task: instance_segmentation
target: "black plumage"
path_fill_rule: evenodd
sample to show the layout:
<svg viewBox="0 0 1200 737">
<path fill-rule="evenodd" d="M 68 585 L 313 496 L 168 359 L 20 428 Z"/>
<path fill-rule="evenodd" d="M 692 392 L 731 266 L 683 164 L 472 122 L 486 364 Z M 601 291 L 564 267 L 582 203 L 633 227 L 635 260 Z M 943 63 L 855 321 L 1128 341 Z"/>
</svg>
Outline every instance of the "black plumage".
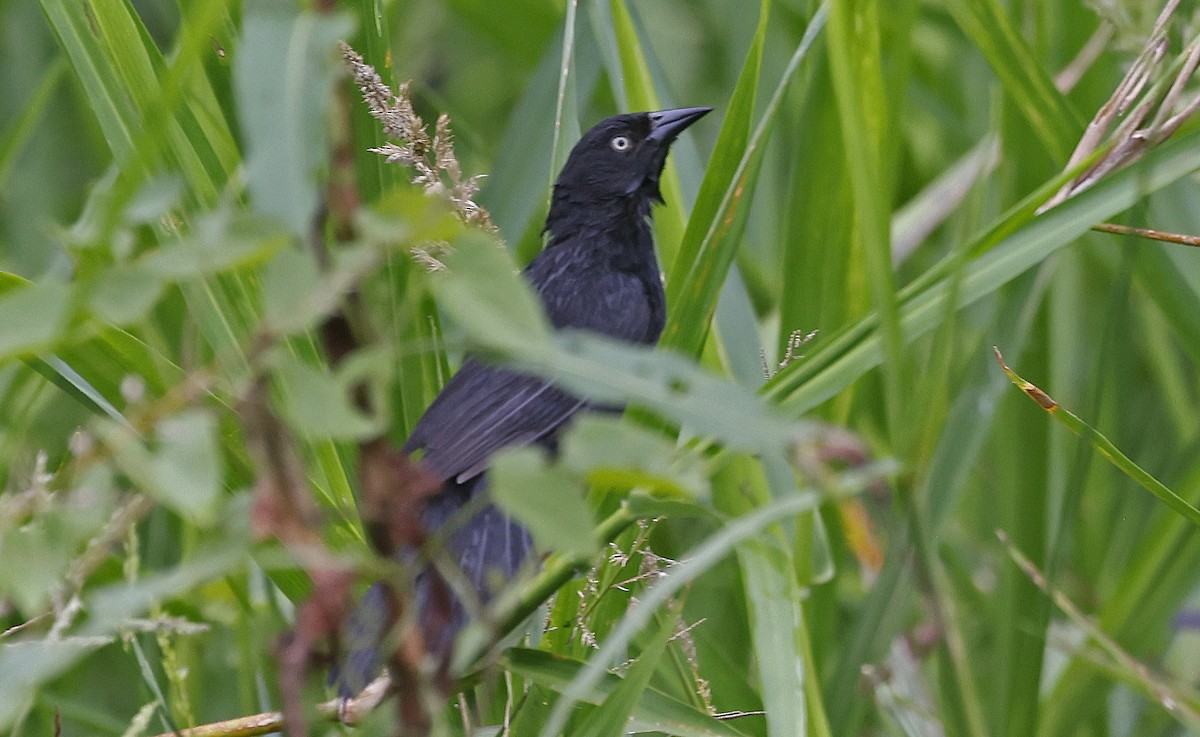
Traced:
<svg viewBox="0 0 1200 737">
<path fill-rule="evenodd" d="M 662 200 L 658 184 L 669 148 L 679 132 L 711 110 L 703 107 L 617 115 L 595 125 L 575 145 L 555 185 L 545 228 L 549 236 L 546 248 L 523 272 L 538 293 L 553 327 L 591 330 L 613 338 L 639 344 L 654 344 L 665 326 L 666 304 L 650 228 L 651 205 Z M 489 504 L 481 504 L 468 520 L 457 519 L 456 512 L 486 489 L 486 469 L 490 456 L 506 446 L 536 444 L 552 447 L 560 430 L 589 403 L 560 390 L 546 380 L 468 358 L 419 420 L 403 450 L 408 453 L 422 452 L 421 463 L 446 485 L 422 517 L 426 530 L 433 532 L 453 524 L 444 544 L 484 602 L 492 595 L 490 583 L 513 577 L 527 558 L 531 545 L 528 533 Z M 342 693 L 355 693 L 379 667 L 377 644 L 382 634 L 382 592 L 370 592 L 352 618 L 348 640 L 349 659 L 341 674 Z M 455 601 L 450 626 L 437 628 L 439 634 L 426 642 L 429 650 L 446 658 L 454 636 L 465 622 L 464 608 Z M 418 585 L 418 610 L 427 609 L 428 586 Z"/>
</svg>

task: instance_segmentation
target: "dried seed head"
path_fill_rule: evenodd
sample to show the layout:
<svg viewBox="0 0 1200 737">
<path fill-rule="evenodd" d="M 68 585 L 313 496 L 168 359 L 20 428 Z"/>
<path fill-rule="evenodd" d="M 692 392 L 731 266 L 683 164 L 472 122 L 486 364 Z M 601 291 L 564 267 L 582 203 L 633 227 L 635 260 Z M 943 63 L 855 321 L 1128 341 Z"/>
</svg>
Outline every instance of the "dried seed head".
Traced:
<svg viewBox="0 0 1200 737">
<path fill-rule="evenodd" d="M 383 82 L 376 70 L 344 42 L 341 51 L 370 114 L 378 120 L 389 141 L 382 146 L 368 150 L 385 157 L 387 163 L 408 166 L 414 169 L 412 183 L 423 188 L 428 194 L 442 198 L 449 203 L 460 220 L 494 234 L 497 230 L 488 213 L 473 200 L 478 191 L 480 175 L 464 178 L 461 166 L 455 154 L 449 116 L 439 115 L 431 138 L 423 121 L 416 113 L 411 99 L 408 82 L 401 83 L 394 94 Z"/>
</svg>

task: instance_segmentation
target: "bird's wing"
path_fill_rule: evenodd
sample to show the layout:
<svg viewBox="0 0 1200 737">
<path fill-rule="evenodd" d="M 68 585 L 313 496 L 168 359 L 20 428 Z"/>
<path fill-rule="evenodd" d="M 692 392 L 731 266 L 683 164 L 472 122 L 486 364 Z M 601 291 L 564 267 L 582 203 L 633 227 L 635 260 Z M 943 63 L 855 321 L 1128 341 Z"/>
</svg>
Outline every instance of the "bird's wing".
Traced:
<svg viewBox="0 0 1200 737">
<path fill-rule="evenodd" d="M 556 388 L 542 379 L 483 364 L 473 359 L 468 359 L 419 420 L 405 447 L 407 453 L 423 448 L 423 464 L 440 477 L 460 483 L 482 472 L 490 456 L 503 447 L 533 443 L 552 434 L 583 406 L 584 402 Z"/>
</svg>

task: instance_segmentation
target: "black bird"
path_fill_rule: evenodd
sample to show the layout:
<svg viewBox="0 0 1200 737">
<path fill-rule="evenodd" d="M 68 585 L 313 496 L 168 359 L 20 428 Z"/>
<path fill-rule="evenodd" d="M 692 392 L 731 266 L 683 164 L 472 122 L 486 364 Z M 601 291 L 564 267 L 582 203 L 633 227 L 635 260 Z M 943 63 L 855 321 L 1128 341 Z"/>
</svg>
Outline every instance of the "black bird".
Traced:
<svg viewBox="0 0 1200 737">
<path fill-rule="evenodd" d="M 669 148 L 680 132 L 711 110 L 706 106 L 617 115 L 595 125 L 577 142 L 555 184 L 545 229 L 549 236 L 546 248 L 523 272 L 539 295 L 554 328 L 586 329 L 632 343 L 654 344 L 665 324 L 665 297 L 650 228 L 651 204 L 662 201 L 659 183 Z M 528 531 L 485 502 L 468 520 L 458 520 L 455 513 L 485 489 L 488 459 L 505 446 L 537 444 L 553 449 L 558 433 L 576 413 L 589 407 L 586 401 L 561 390 L 545 380 L 468 358 L 422 416 L 404 447 L 405 453 L 423 452 L 422 464 L 444 483 L 444 489 L 430 502 L 422 521 L 427 531 L 434 532 L 450 523 L 453 528 L 444 544 L 484 603 L 491 597 L 491 582 L 513 578 L 532 549 Z M 384 633 L 385 592 L 377 585 L 366 595 L 351 618 L 347 640 L 348 658 L 337 679 L 343 696 L 355 695 L 381 669 L 379 643 Z M 427 649 L 444 660 L 467 617 L 462 604 L 453 602 L 450 625 L 438 627 L 431 638 L 425 621 Z M 429 584 L 417 581 L 418 612 L 428 614 Z"/>
</svg>

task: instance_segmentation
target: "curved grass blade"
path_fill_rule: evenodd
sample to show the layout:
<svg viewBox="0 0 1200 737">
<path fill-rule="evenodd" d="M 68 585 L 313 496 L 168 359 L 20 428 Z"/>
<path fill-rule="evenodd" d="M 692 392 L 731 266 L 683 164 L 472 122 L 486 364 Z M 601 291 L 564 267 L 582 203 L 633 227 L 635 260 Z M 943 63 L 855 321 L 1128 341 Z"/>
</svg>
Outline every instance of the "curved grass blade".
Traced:
<svg viewBox="0 0 1200 737">
<path fill-rule="evenodd" d="M 1155 496 L 1168 507 L 1200 528 L 1200 511 L 1131 460 L 1105 436 L 1055 401 L 1039 388 L 1016 374 L 1004 361 L 1000 350 L 994 347 L 996 360 L 1011 382 L 1023 391 L 1044 410 L 1073 433 L 1088 441 L 1094 448 L 1119 470 Z"/>
<path fill-rule="evenodd" d="M 27 361 L 28 365 L 65 392 L 96 412 L 106 415 L 129 430 L 133 429 L 125 416 L 89 382 L 68 364 L 56 355 L 46 360 L 34 359 Z"/>
</svg>

